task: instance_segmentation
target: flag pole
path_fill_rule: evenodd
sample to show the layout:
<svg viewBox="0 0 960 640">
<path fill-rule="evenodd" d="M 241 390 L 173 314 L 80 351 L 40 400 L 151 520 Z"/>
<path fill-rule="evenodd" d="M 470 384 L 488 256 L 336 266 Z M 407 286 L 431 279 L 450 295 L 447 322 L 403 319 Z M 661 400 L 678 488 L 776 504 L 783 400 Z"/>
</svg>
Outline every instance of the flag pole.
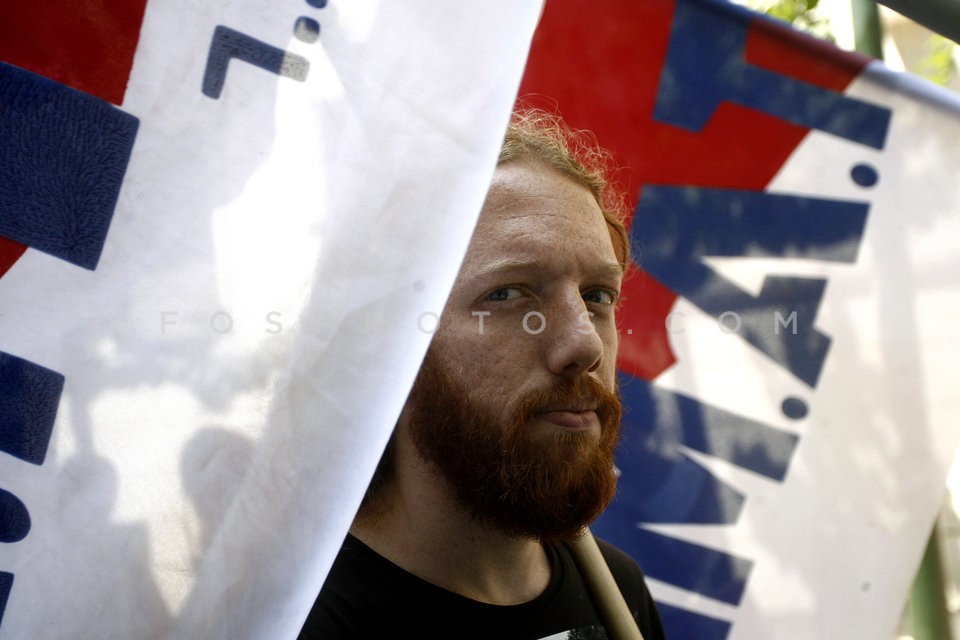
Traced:
<svg viewBox="0 0 960 640">
<path fill-rule="evenodd" d="M 878 0 L 878 2 L 933 31 L 954 41 L 960 43 L 960 0 Z"/>
<path fill-rule="evenodd" d="M 915 640 L 939 640 L 952 637 L 947 605 L 944 590 L 943 566 L 940 550 L 940 528 L 938 519 L 934 525 L 908 599 L 911 612 L 911 626 Z"/>
<path fill-rule="evenodd" d="M 581 537 L 571 542 L 569 546 L 589 592 L 597 606 L 603 622 L 614 640 L 644 640 L 641 633 L 589 528 L 585 528 L 584 533 Z"/>
<path fill-rule="evenodd" d="M 856 51 L 873 57 L 880 60 L 884 59 L 882 46 L 883 34 L 879 11 L 877 4 L 874 0 L 851 0 L 851 7 L 853 18 Z"/>
</svg>

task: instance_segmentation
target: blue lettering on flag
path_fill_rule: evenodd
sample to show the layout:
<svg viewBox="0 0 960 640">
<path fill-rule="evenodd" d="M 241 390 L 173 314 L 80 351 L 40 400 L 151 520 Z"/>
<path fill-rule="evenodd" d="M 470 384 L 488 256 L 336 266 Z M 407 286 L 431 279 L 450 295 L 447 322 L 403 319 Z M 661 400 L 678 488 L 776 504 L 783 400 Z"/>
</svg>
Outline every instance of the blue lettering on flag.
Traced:
<svg viewBox="0 0 960 640">
<path fill-rule="evenodd" d="M 869 210 L 868 203 L 695 186 L 644 185 L 631 229 L 631 239 L 643 257 L 636 262 L 667 287 L 718 320 L 731 313 L 741 338 L 813 389 L 818 385 L 831 340 L 814 325 L 827 283 L 823 278 L 766 276 L 756 297 L 719 275 L 703 261 L 707 257 L 786 258 L 849 263 L 856 261 Z M 782 482 L 799 441 L 797 436 L 625 375 L 619 382 L 626 407 L 618 465 L 622 472 L 617 497 L 592 527 L 597 534 L 630 552 L 652 578 L 726 603 L 739 604 L 753 563 L 718 550 L 700 547 L 645 528 L 644 524 L 735 524 L 746 497 L 714 476 L 687 453 L 692 449 Z M 693 131 L 703 130 L 724 101 L 758 111 L 802 127 L 814 129 L 877 149 L 885 147 L 892 113 L 889 109 L 746 62 L 747 36 L 757 14 L 714 0 L 677 0 L 668 48 L 660 77 L 654 120 Z M 659 607 L 670 637 L 724 640 L 732 627 L 729 622 L 660 602 Z M 872 166 L 857 165 L 850 176 L 860 186 L 872 186 L 879 178 Z M 798 420 L 808 413 L 805 401 L 788 397 L 781 406 L 786 417 Z"/>
<path fill-rule="evenodd" d="M 38 465 L 43 463 L 52 431 L 65 378 L 59 373 L 4 352 L 0 352 L 0 450 L 19 459 Z"/>
<path fill-rule="evenodd" d="M 621 397 L 630 410 L 624 414 L 618 464 L 623 471 L 619 481 L 619 493 L 603 517 L 624 517 L 633 522 L 695 524 L 732 524 L 739 516 L 743 501 L 743 495 L 724 484 L 682 452 L 682 447 L 696 450 L 777 481 L 783 481 L 799 439 L 795 435 L 703 403 L 695 399 L 660 388 L 644 380 L 621 374 L 619 382 Z"/>
<path fill-rule="evenodd" d="M 621 547 L 638 561 L 648 576 L 674 585 L 736 606 L 741 601 L 753 563 L 745 559 L 736 557 L 714 549 L 669 537 L 647 529 L 636 528 L 623 540 L 627 543 Z"/>
<path fill-rule="evenodd" d="M 224 85 L 230 61 L 235 58 L 275 74 L 299 81 L 305 81 L 309 70 L 309 61 L 300 55 L 289 52 L 222 25 L 218 25 L 215 29 L 210 48 L 202 85 L 203 94 L 214 99 L 219 99 Z"/>
<path fill-rule="evenodd" d="M 11 543 L 20 541 L 27 535 L 31 526 L 31 520 L 27 509 L 23 502 L 13 494 L 0 488 L 0 543 Z"/>
<path fill-rule="evenodd" d="M 657 608 L 669 637 L 678 639 L 715 640 L 723 640 L 727 638 L 732 625 L 728 622 L 667 604 L 662 602 L 657 602 Z"/>
<path fill-rule="evenodd" d="M 731 7 L 705 1 L 678 0 L 667 55 L 662 69 L 654 116 L 657 120 L 696 131 L 702 130 L 722 102 L 726 101 L 761 111 L 801 126 L 819 130 L 879 149 L 884 146 L 891 113 L 888 109 L 748 64 L 744 58 L 749 24 L 756 17 L 752 14 L 734 12 Z"/>
<path fill-rule="evenodd" d="M 0 235 L 87 269 L 94 269 L 99 259 L 129 160 L 139 123 L 136 118 L 100 99 L 5 63 L 0 64 L 0 167 Z"/>
<path fill-rule="evenodd" d="M 745 499 L 742 494 L 722 482 L 683 453 L 684 447 L 706 453 L 774 480 L 783 480 L 799 440 L 797 436 L 655 386 L 644 380 L 621 374 L 619 385 L 624 404 L 631 408 L 623 417 L 621 445 L 616 463 L 622 472 L 616 497 L 592 528 L 597 535 L 621 547 L 639 562 L 649 577 L 731 604 L 740 604 L 753 562 L 724 552 L 672 538 L 641 527 L 642 523 L 689 524 L 734 524 L 739 517 Z M 669 607 L 663 614 L 665 626 L 671 635 L 716 640 L 726 638 L 730 624 L 683 608 Z"/>
<path fill-rule="evenodd" d="M 691 301 L 704 311 L 717 317 L 734 311 L 742 321 L 742 338 L 812 387 L 816 386 L 831 340 L 813 325 L 826 284 L 819 278 L 767 277 L 757 298 L 717 274 L 701 260 L 706 256 L 767 257 L 799 258 L 850 263 L 856 259 L 870 206 L 865 203 L 827 200 L 762 192 L 653 185 L 644 187 L 631 231 L 631 241 L 643 248 L 642 267 L 668 287 Z M 793 315 L 789 330 L 784 328 Z"/>
<path fill-rule="evenodd" d="M 10 573 L 0 571 L 0 623 L 2 623 L 3 616 L 12 586 L 14 578 L 14 575 Z"/>
<path fill-rule="evenodd" d="M 0 351 L 0 450 L 21 460 L 38 465 L 42 464 L 46 455 L 64 383 L 64 377 L 59 373 L 7 353 Z M 28 510 L 21 500 L 8 491 L 0 488 L 0 543 L 12 543 L 21 540 L 29 533 L 31 522 Z M 13 574 L 0 571 L 0 622 L 3 616 L 13 580 Z"/>
</svg>

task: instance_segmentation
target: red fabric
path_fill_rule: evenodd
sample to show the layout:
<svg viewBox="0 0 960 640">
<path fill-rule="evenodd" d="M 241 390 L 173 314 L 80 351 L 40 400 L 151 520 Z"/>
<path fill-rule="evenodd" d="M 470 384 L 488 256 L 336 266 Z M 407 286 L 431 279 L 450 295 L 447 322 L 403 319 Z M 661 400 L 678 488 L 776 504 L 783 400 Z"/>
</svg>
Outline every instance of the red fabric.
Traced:
<svg viewBox="0 0 960 640">
<path fill-rule="evenodd" d="M 614 153 L 617 163 L 625 169 L 618 178 L 630 197 L 632 211 L 644 183 L 763 190 L 806 134 L 808 130 L 762 113 L 724 102 L 704 129 L 696 133 L 652 120 L 659 81 L 659 72 L 667 52 L 675 0 L 606 0 L 601 6 L 586 4 L 579 0 L 549 0 L 536 33 L 520 93 L 521 101 L 560 112 L 572 127 L 593 130 L 600 144 Z M 675 362 L 664 323 L 677 295 L 643 272 L 626 282 L 625 301 L 620 311 L 621 338 L 620 369 L 650 381 Z M 823 55 L 820 41 L 765 20 L 755 20 L 750 26 L 745 55 L 749 63 L 830 89 L 843 91 L 869 59 L 855 54 L 846 55 L 844 65 L 836 65 L 837 54 Z M 800 48 L 791 44 L 801 39 Z"/>
<path fill-rule="evenodd" d="M 132 65 L 147 0 L 84 0 L 80 2 L 62 2 L 58 0 L 33 0 L 29 2 L 16 1 L 0 3 L 0 60 L 44 76 L 118 105 L 122 103 Z"/>
<path fill-rule="evenodd" d="M 0 235 L 0 278 L 6 273 L 26 250 L 26 246 L 4 237 Z"/>
</svg>

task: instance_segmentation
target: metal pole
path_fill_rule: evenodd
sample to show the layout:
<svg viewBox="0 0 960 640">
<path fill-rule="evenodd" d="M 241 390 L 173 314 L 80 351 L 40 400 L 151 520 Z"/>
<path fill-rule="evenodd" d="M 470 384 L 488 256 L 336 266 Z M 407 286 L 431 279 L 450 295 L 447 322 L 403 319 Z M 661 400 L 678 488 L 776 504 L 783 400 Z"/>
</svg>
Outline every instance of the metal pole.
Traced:
<svg viewBox="0 0 960 640">
<path fill-rule="evenodd" d="M 960 44 L 960 0 L 876 0 L 880 3 L 935 32 Z"/>
<path fill-rule="evenodd" d="M 935 524 L 911 591 L 910 600 L 913 632 L 915 640 L 950 640 L 951 636 L 944 587 L 940 548 L 939 524 Z"/>
<path fill-rule="evenodd" d="M 873 0 L 851 0 L 855 42 L 855 49 L 859 52 L 883 60 L 882 43 L 882 30 L 877 3 Z"/>
<path fill-rule="evenodd" d="M 939 545 L 939 527 L 935 525 L 930 537 L 919 569 L 911 589 L 910 599 L 911 625 L 915 640 L 950 640 L 948 615 L 947 611 Z M 882 31 L 877 4 L 872 0 L 851 0 L 854 25 L 855 47 L 857 51 L 882 60 Z M 898 0 L 877 0 L 899 11 L 894 5 L 909 4 L 914 11 L 925 5 L 918 13 L 932 10 L 934 5 L 951 5 L 956 10 L 952 26 L 960 35 L 960 0 L 911 0 L 905 3 Z M 904 11 L 899 12 L 918 23 L 922 21 Z M 937 31 L 936 27 L 926 24 L 928 28 Z"/>
</svg>

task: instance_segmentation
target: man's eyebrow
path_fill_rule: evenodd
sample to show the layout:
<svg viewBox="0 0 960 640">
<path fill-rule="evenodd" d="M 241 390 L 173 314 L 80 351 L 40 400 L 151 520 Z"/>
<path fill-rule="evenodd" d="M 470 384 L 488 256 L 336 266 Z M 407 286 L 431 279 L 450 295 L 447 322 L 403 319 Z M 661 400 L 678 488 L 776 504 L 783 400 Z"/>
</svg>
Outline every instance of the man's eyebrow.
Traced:
<svg viewBox="0 0 960 640">
<path fill-rule="evenodd" d="M 478 269 L 474 276 L 481 277 L 493 274 L 517 271 L 548 271 L 552 268 L 544 261 L 535 259 L 529 260 L 510 258 L 502 258 L 491 262 Z M 621 279 L 624 274 L 622 266 L 615 262 L 609 262 L 595 268 L 589 269 L 588 273 L 595 277 Z"/>
<path fill-rule="evenodd" d="M 614 262 L 606 263 L 600 267 L 591 272 L 603 277 L 611 277 L 619 280 L 623 278 L 624 274 L 624 268 L 620 263 Z"/>
<path fill-rule="evenodd" d="M 484 276 L 504 272 L 527 270 L 546 270 L 547 266 L 542 260 L 528 260 L 512 258 L 501 258 L 487 263 L 476 272 L 476 276 Z"/>
</svg>

